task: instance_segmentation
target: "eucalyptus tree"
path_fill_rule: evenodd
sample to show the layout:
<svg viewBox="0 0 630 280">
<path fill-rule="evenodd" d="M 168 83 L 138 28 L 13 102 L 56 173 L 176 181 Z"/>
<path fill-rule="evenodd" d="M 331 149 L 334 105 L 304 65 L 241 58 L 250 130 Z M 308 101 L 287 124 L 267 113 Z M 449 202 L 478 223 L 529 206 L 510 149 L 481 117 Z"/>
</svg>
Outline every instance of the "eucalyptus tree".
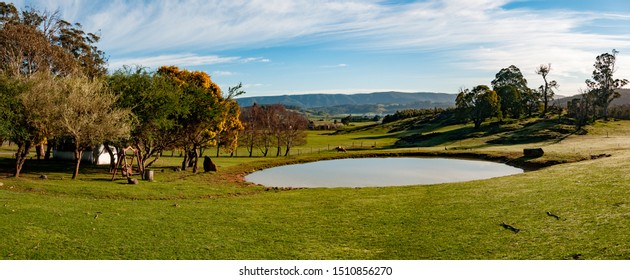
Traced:
<svg viewBox="0 0 630 280">
<path fill-rule="evenodd" d="M 595 97 L 595 104 L 601 108 L 601 117 L 607 120 L 608 118 L 608 109 L 611 102 L 620 96 L 619 92 L 617 90 L 628 84 L 628 79 L 615 79 L 613 76 L 616 70 L 615 65 L 617 52 L 614 48 L 611 53 L 605 53 L 596 57 L 596 61 L 594 65 L 595 68 L 592 73 L 592 80 L 587 78 L 586 84 L 590 93 Z"/>
<path fill-rule="evenodd" d="M 495 79 L 491 83 L 494 91 L 498 94 L 501 106 L 501 110 L 502 116 L 506 116 L 510 115 L 518 119 L 524 108 L 527 108 L 527 100 L 528 96 L 531 92 L 527 84 L 527 81 L 518 67 L 513 65 L 502 69 L 495 75 Z"/>
<path fill-rule="evenodd" d="M 500 113 L 500 104 L 498 96 L 496 92 L 485 85 L 479 85 L 471 90 L 467 89 L 461 89 L 456 99 L 456 104 L 457 108 L 460 112 L 460 114 L 473 121 L 475 128 L 479 128 L 485 119 L 495 116 Z"/>
</svg>

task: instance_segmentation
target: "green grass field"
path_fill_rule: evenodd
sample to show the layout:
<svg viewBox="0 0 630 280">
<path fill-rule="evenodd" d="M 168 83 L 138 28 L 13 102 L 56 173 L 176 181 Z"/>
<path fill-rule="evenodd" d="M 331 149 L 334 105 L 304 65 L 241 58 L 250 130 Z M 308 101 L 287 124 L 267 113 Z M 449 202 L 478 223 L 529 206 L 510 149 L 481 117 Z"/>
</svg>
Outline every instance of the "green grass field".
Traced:
<svg viewBox="0 0 630 280">
<path fill-rule="evenodd" d="M 45 164 L 33 160 L 27 161 L 23 178 L 0 177 L 0 231 L 3 237 L 0 243 L 0 259 L 561 259 L 630 259 L 630 125 L 628 121 L 601 122 L 587 128 L 589 134 L 579 135 L 562 130 L 562 124 L 539 121 L 532 123 L 516 123 L 496 130 L 489 124 L 481 133 L 461 125 L 392 132 L 391 127 L 355 127 L 343 133 L 309 131 L 309 144 L 295 149 L 291 157 L 244 157 L 245 151 L 239 151 L 239 156 L 214 158 L 220 169 L 218 173 L 174 172 L 170 167 L 179 165 L 182 158 L 165 156 L 154 169 L 156 182 L 141 181 L 139 185 L 127 185 L 122 178 L 113 182 L 105 167 L 83 166 L 78 180 L 69 180 L 71 167 L 65 163 Z M 275 190 L 243 182 L 242 175 L 269 166 L 348 156 L 372 156 L 379 153 L 463 155 L 507 159 L 523 163 L 566 163 L 507 177 L 461 183 L 402 187 Z M 392 146 L 400 137 L 435 132 L 443 133 L 402 147 Z M 522 148 L 541 147 L 547 152 L 539 159 L 522 159 Z M 0 148 L 0 171 L 4 174 L 11 167 L 10 148 Z M 350 147 L 347 155 L 328 150 L 328 145 Z M 502 222 L 519 229 L 518 234 L 503 227 Z M 612 156 L 590 160 L 591 155 L 608 154 Z M 40 174 L 47 174 L 48 180 L 39 179 Z"/>
</svg>

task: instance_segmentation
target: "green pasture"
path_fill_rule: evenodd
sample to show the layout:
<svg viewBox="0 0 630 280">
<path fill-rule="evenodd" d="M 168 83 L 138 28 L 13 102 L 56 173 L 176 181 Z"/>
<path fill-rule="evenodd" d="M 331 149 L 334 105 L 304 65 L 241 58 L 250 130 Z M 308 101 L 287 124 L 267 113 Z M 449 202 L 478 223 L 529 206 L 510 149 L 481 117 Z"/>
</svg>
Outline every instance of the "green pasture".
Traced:
<svg viewBox="0 0 630 280">
<path fill-rule="evenodd" d="M 219 172 L 193 174 L 188 171 L 176 172 L 171 168 L 181 164 L 181 158 L 166 153 L 154 168 L 156 182 L 140 181 L 140 185 L 128 185 L 123 178 L 112 181 L 106 167 L 83 165 L 78 180 L 70 180 L 72 165 L 61 161 L 51 165 L 33 160 L 27 161 L 23 178 L 5 177 L 13 162 L 10 157 L 11 147 L 0 147 L 0 231 L 3 237 L 0 243 L 0 259 L 558 259 L 630 259 L 630 122 L 620 121 L 595 123 L 584 136 L 564 129 L 562 123 L 516 123 L 497 130 L 490 123 L 477 132 L 460 125 L 420 131 L 425 128 L 417 128 L 416 134 L 440 132 L 441 139 L 428 137 L 404 146 L 394 146 L 399 137 L 414 134 L 408 130 L 396 132 L 385 126 L 357 126 L 343 132 L 310 131 L 307 145 L 296 148 L 290 157 L 247 157 L 240 150 L 237 156 L 212 157 L 219 167 Z M 272 189 L 243 182 L 242 175 L 269 166 L 348 156 L 372 156 L 380 154 L 444 154 L 448 156 L 478 155 L 511 160 L 517 162 L 564 163 L 508 177 L 460 183 L 380 188 Z M 546 156 L 536 159 L 522 159 L 522 149 L 526 147 L 544 147 Z M 346 154 L 328 150 L 328 145 L 350 147 Z M 519 229 L 517 234 L 501 224 Z M 546 137 L 524 137 L 539 134 Z M 594 159 L 599 154 L 611 155 Z M 45 173 L 49 179 L 39 179 Z"/>
</svg>

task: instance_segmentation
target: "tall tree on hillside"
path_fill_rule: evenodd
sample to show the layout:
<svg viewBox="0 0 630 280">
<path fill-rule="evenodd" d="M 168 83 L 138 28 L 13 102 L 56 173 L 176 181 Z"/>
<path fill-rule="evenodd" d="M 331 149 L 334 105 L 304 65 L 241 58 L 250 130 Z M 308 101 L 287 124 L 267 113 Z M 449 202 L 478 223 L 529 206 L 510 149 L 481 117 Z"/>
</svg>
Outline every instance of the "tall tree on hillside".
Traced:
<svg viewBox="0 0 630 280">
<path fill-rule="evenodd" d="M 536 74 L 541 75 L 543 79 L 544 83 L 539 90 L 542 96 L 543 106 L 543 115 L 548 112 L 548 105 L 551 100 L 553 100 L 554 92 L 553 90 L 559 87 L 558 83 L 554 80 L 548 81 L 547 76 L 551 70 L 551 64 L 549 63 L 546 65 L 541 64 L 536 70 Z"/>
<path fill-rule="evenodd" d="M 503 116 L 511 115 L 516 118 L 520 117 L 521 112 L 526 102 L 524 101 L 530 90 L 527 85 L 527 81 L 518 67 L 513 65 L 502 69 L 495 75 L 495 79 L 491 83 L 493 90 L 500 96 L 501 110 Z"/>
<path fill-rule="evenodd" d="M 474 123 L 475 128 L 479 128 L 485 119 L 495 116 L 499 113 L 500 107 L 498 96 L 495 91 L 491 90 L 487 85 L 479 85 L 471 90 L 465 89 L 461 90 L 456 99 L 456 105 L 458 109 Z"/>
<path fill-rule="evenodd" d="M 608 108 L 610 104 L 614 99 L 619 97 L 620 95 L 616 90 L 628 84 L 628 79 L 614 79 L 613 76 L 616 70 L 615 66 L 617 51 L 613 49 L 612 54 L 606 53 L 600 55 L 596 57 L 596 61 L 594 65 L 595 69 L 592 74 L 592 80 L 587 79 L 586 82 L 589 92 L 595 96 L 595 104 L 601 108 L 601 117 L 607 120 L 608 118 Z"/>
</svg>

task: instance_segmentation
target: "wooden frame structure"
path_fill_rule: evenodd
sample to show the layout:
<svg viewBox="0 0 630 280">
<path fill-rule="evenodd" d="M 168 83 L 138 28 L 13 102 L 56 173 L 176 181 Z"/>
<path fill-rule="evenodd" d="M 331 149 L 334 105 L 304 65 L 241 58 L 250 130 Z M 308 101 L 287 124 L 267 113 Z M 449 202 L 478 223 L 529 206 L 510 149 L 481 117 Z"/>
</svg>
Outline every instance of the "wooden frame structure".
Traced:
<svg viewBox="0 0 630 280">
<path fill-rule="evenodd" d="M 120 169 L 121 175 L 128 178 L 133 175 L 133 167 L 134 161 L 138 155 L 138 151 L 130 146 L 126 148 L 122 149 L 122 152 L 118 153 L 118 161 L 114 170 L 112 178 L 112 181 L 114 181 L 118 170 Z M 140 161 L 136 160 L 138 166 L 138 170 L 141 170 L 140 165 Z M 132 155 L 127 155 L 128 151 L 132 151 Z M 130 157 L 129 162 L 127 159 Z"/>
</svg>

